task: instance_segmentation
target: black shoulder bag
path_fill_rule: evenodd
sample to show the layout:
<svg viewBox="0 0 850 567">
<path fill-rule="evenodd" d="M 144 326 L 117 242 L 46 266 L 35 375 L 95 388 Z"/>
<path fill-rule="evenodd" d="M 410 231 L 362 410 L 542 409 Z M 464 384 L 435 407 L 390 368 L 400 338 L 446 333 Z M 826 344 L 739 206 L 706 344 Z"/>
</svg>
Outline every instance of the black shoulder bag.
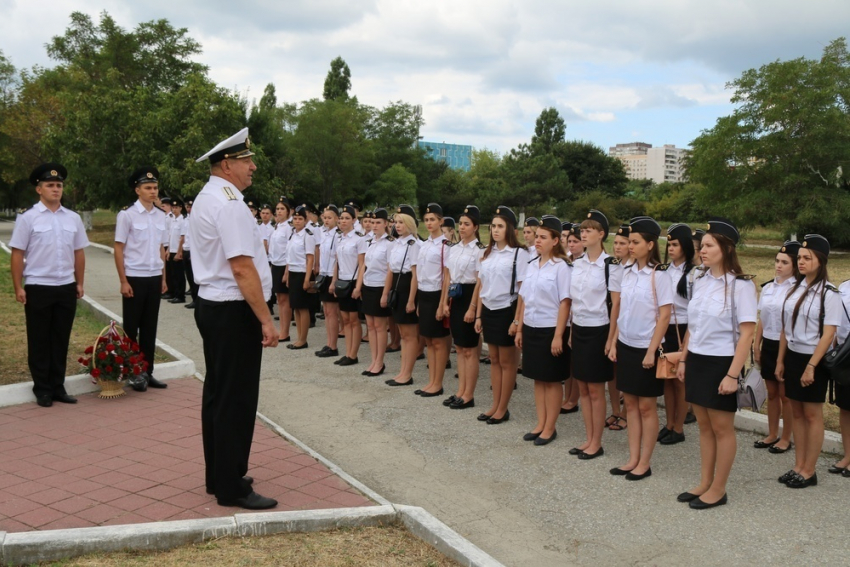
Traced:
<svg viewBox="0 0 850 567">
<path fill-rule="evenodd" d="M 843 387 L 850 387 L 850 340 L 846 340 L 843 344 L 835 346 L 828 350 L 823 359 L 823 364 L 830 374 L 829 403 L 834 404 L 834 382 Z M 850 316 L 842 298 L 841 302 L 846 316 L 850 321 Z M 823 306 L 821 312 L 821 318 L 823 318 Z"/>
<path fill-rule="evenodd" d="M 394 286 L 390 291 L 388 299 L 388 305 L 390 309 L 394 310 L 398 307 L 398 303 L 399 299 L 397 290 L 403 273 L 404 264 L 410 247 L 415 242 L 411 239 L 407 244 L 405 251 L 398 278 Z"/>
</svg>

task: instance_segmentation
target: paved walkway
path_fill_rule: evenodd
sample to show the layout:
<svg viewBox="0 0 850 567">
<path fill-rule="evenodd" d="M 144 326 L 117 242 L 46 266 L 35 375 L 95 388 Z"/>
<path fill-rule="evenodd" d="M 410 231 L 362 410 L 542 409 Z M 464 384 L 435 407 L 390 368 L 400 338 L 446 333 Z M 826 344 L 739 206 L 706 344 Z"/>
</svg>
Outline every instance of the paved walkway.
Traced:
<svg viewBox="0 0 850 567">
<path fill-rule="evenodd" d="M 214 498 L 205 492 L 200 420 L 201 383 L 195 377 L 169 381 L 169 389 L 137 393 L 128 388 L 126 397 L 104 401 L 91 394 L 80 396 L 78 405 L 55 404 L 50 408 L 42 408 L 33 403 L 0 408 L 0 531 L 15 532 L 229 516 L 241 509 L 218 506 Z M 374 505 L 320 463 L 257 422 L 250 464 L 257 491 L 279 500 L 278 511 Z"/>
</svg>

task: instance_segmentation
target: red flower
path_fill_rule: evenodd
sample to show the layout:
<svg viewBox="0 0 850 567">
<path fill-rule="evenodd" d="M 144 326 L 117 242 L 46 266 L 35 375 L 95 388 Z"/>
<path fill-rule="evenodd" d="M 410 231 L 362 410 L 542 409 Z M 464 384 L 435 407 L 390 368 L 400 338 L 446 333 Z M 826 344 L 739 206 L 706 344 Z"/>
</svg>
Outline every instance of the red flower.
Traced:
<svg viewBox="0 0 850 567">
<path fill-rule="evenodd" d="M 124 363 L 124 358 L 121 356 L 115 356 L 114 360 L 116 364 L 120 364 L 119 365 Z"/>
<path fill-rule="evenodd" d="M 140 348 L 139 345 L 135 344 L 132 347 L 133 352 L 138 353 L 140 352 Z"/>
<path fill-rule="evenodd" d="M 113 368 L 111 365 L 107 365 L 105 369 L 105 370 L 107 373 L 111 373 L 113 372 Z"/>
<path fill-rule="evenodd" d="M 108 357 L 107 356 L 106 352 L 102 351 L 100 352 L 99 352 L 97 356 L 99 360 L 104 360 Z"/>
<path fill-rule="evenodd" d="M 125 366 L 121 369 L 121 373 L 126 375 L 127 374 L 129 373 L 129 367 Z"/>
<path fill-rule="evenodd" d="M 107 338 L 105 337 L 99 337 L 98 342 L 100 344 L 101 344 L 107 341 Z"/>
<path fill-rule="evenodd" d="M 116 349 L 115 348 L 114 344 L 110 344 L 112 343 L 108 344 L 107 344 L 105 348 L 107 352 L 112 352 Z"/>
<path fill-rule="evenodd" d="M 93 352 L 93 348 L 94 347 L 90 346 L 85 349 L 84 354 L 90 354 Z"/>
<path fill-rule="evenodd" d="M 96 369 L 92 369 L 91 374 L 93 378 L 97 378 L 99 377 L 101 373 L 99 369 L 95 368 Z"/>
<path fill-rule="evenodd" d="M 82 357 L 81 357 L 77 359 L 80 364 L 85 364 L 84 360 L 86 360 Z"/>
<path fill-rule="evenodd" d="M 141 368 L 140 370 L 139 366 L 134 366 L 133 369 L 133 374 L 135 375 L 139 375 L 141 372 Z"/>
</svg>

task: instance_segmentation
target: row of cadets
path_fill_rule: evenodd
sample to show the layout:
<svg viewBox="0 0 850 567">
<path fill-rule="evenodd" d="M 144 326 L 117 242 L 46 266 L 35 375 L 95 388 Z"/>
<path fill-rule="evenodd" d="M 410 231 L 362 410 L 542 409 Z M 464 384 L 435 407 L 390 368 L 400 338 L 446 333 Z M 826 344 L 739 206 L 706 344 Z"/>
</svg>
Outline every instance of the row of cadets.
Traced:
<svg viewBox="0 0 850 567">
<path fill-rule="evenodd" d="M 318 280 L 322 283 L 318 286 L 319 298 L 322 303 L 327 337 L 327 342 L 325 346 L 314 354 L 320 357 L 326 357 L 339 356 L 337 347 L 340 328 L 340 313 L 338 300 L 331 290 L 331 285 L 336 269 L 337 258 L 336 254 L 341 238 L 342 232 L 339 228 L 339 221 L 340 211 L 334 204 L 323 207 L 322 215 L 323 225 L 321 229 L 322 236 L 319 248 L 319 257 Z"/>
<path fill-rule="evenodd" d="M 401 337 L 401 366 L 398 374 L 385 382 L 391 386 L 403 386 L 413 384 L 412 373 L 419 349 L 417 302 L 418 283 L 417 270 L 420 241 L 417 237 L 416 213 L 411 205 L 399 205 L 394 216 L 394 227 L 398 236 L 389 247 L 388 267 L 381 299 L 381 306 L 389 308 L 393 320 L 398 327 Z"/>
<path fill-rule="evenodd" d="M 356 297 L 354 293 L 359 274 L 364 271 L 365 256 L 368 245 L 363 233 L 356 230 L 357 208 L 352 204 L 345 204 L 339 215 L 339 241 L 336 246 L 333 276 L 329 289 L 337 299 L 345 336 L 346 354 L 335 363 L 347 365 L 359 363 L 358 354 L 362 338 L 362 329 L 359 317 L 360 306 L 359 291 Z"/>
<path fill-rule="evenodd" d="M 293 229 L 290 219 L 291 208 L 287 199 L 283 196 L 275 207 L 275 226 L 269 237 L 268 253 L 273 285 L 272 292 L 277 302 L 280 325 L 278 337 L 279 342 L 290 342 L 290 331 L 292 316 L 292 309 L 290 304 L 289 289 L 285 280 L 287 261 L 287 250 Z"/>
<path fill-rule="evenodd" d="M 313 306 L 310 295 L 317 251 L 317 236 L 314 230 L 308 227 L 308 204 L 300 204 L 294 208 L 292 217 L 293 227 L 286 250 L 287 267 L 285 272 L 284 281 L 289 291 L 289 300 L 296 324 L 297 340 L 287 345 L 287 349 L 296 350 L 308 348 L 307 337 L 310 326 L 310 311 Z"/>
</svg>

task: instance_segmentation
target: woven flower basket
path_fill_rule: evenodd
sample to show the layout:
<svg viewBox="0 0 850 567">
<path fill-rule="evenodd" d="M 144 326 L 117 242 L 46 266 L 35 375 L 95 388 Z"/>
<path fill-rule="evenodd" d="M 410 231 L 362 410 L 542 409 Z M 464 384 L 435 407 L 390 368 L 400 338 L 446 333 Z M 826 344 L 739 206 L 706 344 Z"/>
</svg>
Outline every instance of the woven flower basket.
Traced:
<svg viewBox="0 0 850 567">
<path fill-rule="evenodd" d="M 97 379 L 97 383 L 100 387 L 101 391 L 98 395 L 99 398 L 104 399 L 110 399 L 120 397 L 125 395 L 124 386 L 124 382 Z"/>
</svg>

